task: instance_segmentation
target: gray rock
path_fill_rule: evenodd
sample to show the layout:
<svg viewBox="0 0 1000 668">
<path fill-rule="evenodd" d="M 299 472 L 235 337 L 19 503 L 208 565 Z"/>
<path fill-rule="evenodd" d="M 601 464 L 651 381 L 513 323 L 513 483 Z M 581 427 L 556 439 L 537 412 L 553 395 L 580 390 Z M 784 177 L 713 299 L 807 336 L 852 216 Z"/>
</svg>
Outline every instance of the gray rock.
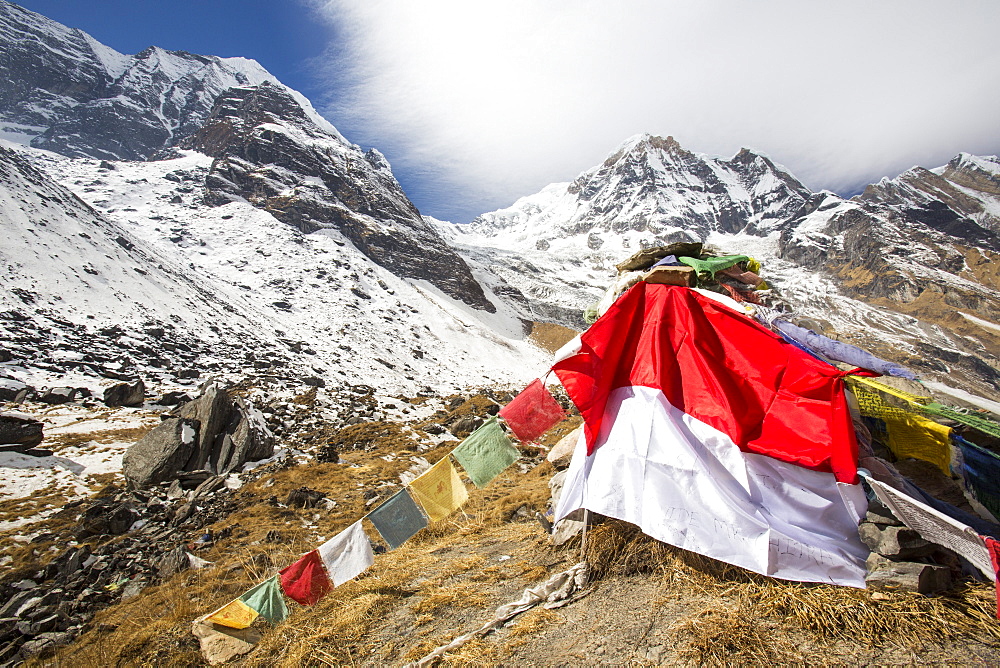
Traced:
<svg viewBox="0 0 1000 668">
<path fill-rule="evenodd" d="M 144 382 L 140 379 L 132 383 L 119 383 L 108 388 L 104 391 L 103 400 L 106 406 L 112 407 L 123 406 L 141 406 L 144 400 L 145 388 Z"/>
<path fill-rule="evenodd" d="M 581 426 L 574 430 L 564 437 L 551 449 L 546 458 L 551 463 L 558 469 L 563 469 L 568 467 L 583 427 Z"/>
<path fill-rule="evenodd" d="M 450 430 L 456 437 L 463 437 L 467 436 L 477 429 L 484 422 L 481 418 L 473 416 L 467 416 L 459 419 L 452 423 Z"/>
<path fill-rule="evenodd" d="M 130 486 L 142 489 L 175 478 L 196 451 L 200 425 L 196 419 L 169 418 L 153 429 L 137 442 L 128 448 L 123 458 L 123 472 Z"/>
<path fill-rule="evenodd" d="M 47 390 L 40 394 L 37 398 L 38 402 L 54 405 L 58 405 L 70 402 L 76 399 L 78 392 L 77 388 L 65 387 L 55 387 Z"/>
<path fill-rule="evenodd" d="M 16 444 L 30 447 L 40 444 L 43 439 L 43 423 L 27 416 L 8 413 L 0 413 L 0 444 Z"/>
<path fill-rule="evenodd" d="M 13 353 L 5 348 L 0 347 L 0 363 L 12 361 L 13 357 Z"/>
<path fill-rule="evenodd" d="M 859 526 L 859 535 L 861 539 L 873 552 L 886 557 L 904 560 L 928 556 L 936 550 L 936 546 L 921 538 L 917 532 L 904 526 L 883 526 L 863 521 Z"/>
<path fill-rule="evenodd" d="M 53 631 L 40 634 L 33 639 L 23 644 L 21 648 L 21 655 L 24 657 L 30 657 L 41 653 L 46 650 L 66 644 L 72 640 L 73 634 L 65 631 Z"/>
<path fill-rule="evenodd" d="M 14 379 L 0 378 L 0 401 L 6 401 L 16 403 L 22 403 L 28 396 L 34 392 L 34 388 Z"/>
<path fill-rule="evenodd" d="M 906 591 L 929 595 L 945 591 L 951 588 L 952 581 L 950 569 L 946 566 L 900 561 L 893 561 L 874 553 L 867 560 L 868 572 L 865 583 L 869 588 L 886 591 Z"/>
<path fill-rule="evenodd" d="M 864 521 L 883 526 L 903 526 L 903 523 L 896 518 L 888 507 L 877 500 L 869 504 L 868 510 Z"/>
<path fill-rule="evenodd" d="M 214 384 L 208 384 L 202 396 L 174 410 L 173 414 L 181 418 L 198 422 L 200 426 L 195 449 L 181 469 L 190 471 L 204 469 L 210 461 L 218 437 L 230 421 L 233 403 L 228 394 L 221 388 Z"/>
<path fill-rule="evenodd" d="M 158 565 L 158 574 L 161 579 L 166 579 L 177 573 L 187 570 L 190 566 L 190 561 L 186 550 L 183 546 L 175 549 L 167 553 L 160 561 Z"/>
</svg>

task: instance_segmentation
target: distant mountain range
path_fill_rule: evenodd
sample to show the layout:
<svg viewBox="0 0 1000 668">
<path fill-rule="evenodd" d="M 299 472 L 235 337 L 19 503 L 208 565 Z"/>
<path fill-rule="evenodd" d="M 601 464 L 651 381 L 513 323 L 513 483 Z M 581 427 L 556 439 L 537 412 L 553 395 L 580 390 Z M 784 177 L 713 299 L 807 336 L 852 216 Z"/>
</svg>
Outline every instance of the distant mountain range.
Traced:
<svg viewBox="0 0 1000 668">
<path fill-rule="evenodd" d="M 291 369 L 335 382 L 370 382 L 412 389 L 531 378 L 545 368 L 544 356 L 527 338 L 538 321 L 582 328 L 581 310 L 598 299 L 613 277 L 613 265 L 639 249 L 682 240 L 702 240 L 724 251 L 752 254 L 764 262 L 764 276 L 804 322 L 911 367 L 925 378 L 994 397 L 1000 394 L 1000 306 L 995 260 L 1000 249 L 1000 161 L 962 154 L 941 168 L 917 168 L 870 186 L 851 200 L 808 189 L 773 159 L 745 148 L 728 160 L 688 151 L 671 138 L 637 135 L 612 151 L 604 163 L 461 227 L 421 216 L 400 186 L 381 152 L 352 145 L 303 98 L 251 60 L 197 55 L 151 47 L 134 56 L 120 54 L 81 32 L 0 0 L 0 133 L 16 145 L 0 154 L 0 281 L 0 336 L 22 356 L 1 370 L 15 375 L 39 368 L 166 374 L 191 365 L 230 371 Z M 103 336 L 101 363 L 74 365 L 69 352 L 30 366 L 31 351 L 55 345 L 81 350 Z M 131 366 L 109 362 L 114 344 L 128 350 Z"/>
</svg>

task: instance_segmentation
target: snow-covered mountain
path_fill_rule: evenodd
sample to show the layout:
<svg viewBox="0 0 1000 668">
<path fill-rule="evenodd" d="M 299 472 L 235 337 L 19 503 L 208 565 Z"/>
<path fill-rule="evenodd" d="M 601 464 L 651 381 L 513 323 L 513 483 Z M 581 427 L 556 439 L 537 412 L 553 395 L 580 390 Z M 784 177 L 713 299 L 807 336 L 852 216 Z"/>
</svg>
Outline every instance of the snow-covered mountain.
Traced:
<svg viewBox="0 0 1000 668">
<path fill-rule="evenodd" d="M 72 29 L 5 0 L 0 0 L 0 99 L 0 137 L 74 157 L 141 160 L 195 132 L 205 121 L 218 94 L 231 87 L 269 82 L 282 85 L 253 59 L 203 56 L 151 46 L 137 55 L 123 55 L 80 30 Z M 311 107 L 301 95 L 294 93 L 316 121 L 336 133 Z"/>
<path fill-rule="evenodd" d="M 421 217 L 396 180 L 386 159 L 375 148 L 365 152 L 315 123 L 286 89 L 265 82 L 258 86 L 229 89 L 220 95 L 205 125 L 182 144 L 215 158 L 205 181 L 205 202 L 216 205 L 234 201 L 248 201 L 304 233 L 333 228 L 349 239 L 354 246 L 373 261 L 403 277 L 428 281 L 455 299 L 490 313 L 496 310 L 464 262 Z"/>
<path fill-rule="evenodd" d="M 522 198 L 511 207 L 479 216 L 469 226 L 470 231 L 497 239 L 497 245 L 520 250 L 580 250 L 601 251 L 608 257 L 622 257 L 645 245 L 663 245 L 676 241 L 703 239 L 710 232 L 763 234 L 771 231 L 794 214 L 812 194 L 788 172 L 764 156 L 744 148 L 729 161 L 687 151 L 671 137 L 663 138 L 644 134 L 629 138 L 600 165 L 586 171 L 569 183 L 552 184 L 535 195 Z"/>
<path fill-rule="evenodd" d="M 172 160 L 110 163 L 91 159 L 73 159 L 25 148 L 0 153 L 0 279 L 7 289 L 0 292 L 0 345 L 14 352 L 14 360 L 0 366 L 0 374 L 30 382 L 40 373 L 76 374 L 74 382 L 96 384 L 101 378 L 140 374 L 149 379 L 175 383 L 193 369 L 202 374 L 267 375 L 298 380 L 313 376 L 333 385 L 365 383 L 389 392 L 448 391 L 475 385 L 524 382 L 544 369 L 545 354 L 527 340 L 523 321 L 495 295 L 489 297 L 500 306 L 492 315 L 448 296 L 429 282 L 403 278 L 371 261 L 335 228 L 306 234 L 242 200 L 215 207 L 204 203 L 200 189 L 214 160 L 191 150 Z"/>
<path fill-rule="evenodd" d="M 674 140 L 643 135 L 629 139 L 603 162 L 570 183 L 554 184 L 503 209 L 482 215 L 468 226 L 441 226 L 458 249 L 482 272 L 497 275 L 519 291 L 511 303 L 528 319 L 556 319 L 568 325 L 579 322 L 580 310 L 598 299 L 614 273 L 613 265 L 639 249 L 687 239 L 707 242 L 723 251 L 753 255 L 764 262 L 767 281 L 813 326 L 914 368 L 920 374 L 995 396 L 1000 389 L 1000 285 L 995 267 L 1000 196 L 1000 164 L 995 157 L 958 156 L 946 166 L 930 170 L 917 168 L 869 187 L 863 194 L 848 201 L 829 192 L 813 193 L 774 162 L 745 148 L 730 160 L 701 155 L 682 149 Z"/>
</svg>

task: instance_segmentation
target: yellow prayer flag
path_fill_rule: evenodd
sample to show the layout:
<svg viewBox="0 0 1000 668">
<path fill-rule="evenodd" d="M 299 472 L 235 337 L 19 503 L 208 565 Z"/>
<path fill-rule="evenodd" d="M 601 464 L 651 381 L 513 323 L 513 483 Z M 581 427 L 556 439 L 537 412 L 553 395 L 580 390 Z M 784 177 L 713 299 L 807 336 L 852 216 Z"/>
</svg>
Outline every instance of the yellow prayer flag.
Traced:
<svg viewBox="0 0 1000 668">
<path fill-rule="evenodd" d="M 409 484 L 414 495 L 431 521 L 437 521 L 446 517 L 468 500 L 468 493 L 460 477 L 452 464 L 449 456 L 445 456 L 427 471 Z"/>
<path fill-rule="evenodd" d="M 237 629 L 243 629 L 249 627 L 257 617 L 259 613 L 238 599 L 228 603 L 206 617 L 205 621 Z"/>
</svg>

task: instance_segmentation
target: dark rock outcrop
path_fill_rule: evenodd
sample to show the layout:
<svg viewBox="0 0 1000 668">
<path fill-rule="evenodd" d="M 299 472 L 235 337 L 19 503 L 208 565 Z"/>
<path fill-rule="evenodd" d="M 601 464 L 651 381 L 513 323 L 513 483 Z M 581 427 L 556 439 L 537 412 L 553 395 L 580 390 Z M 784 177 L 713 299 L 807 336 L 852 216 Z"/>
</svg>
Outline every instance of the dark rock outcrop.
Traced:
<svg viewBox="0 0 1000 668">
<path fill-rule="evenodd" d="M 495 309 L 465 263 L 424 219 L 403 192 L 384 157 L 374 149 L 364 152 L 312 121 L 299 103 L 283 88 L 266 82 L 257 86 L 233 88 L 220 95 L 204 127 L 181 144 L 216 158 L 206 181 L 205 200 L 217 206 L 241 198 L 271 213 L 278 219 L 306 233 L 328 228 L 337 229 L 370 259 L 404 277 L 429 281 L 448 295 L 478 309 L 494 313 Z"/>
<path fill-rule="evenodd" d="M 109 160 L 142 160 L 195 131 L 206 118 L 217 95 L 228 87 L 255 83 L 272 77 L 254 61 L 205 56 L 150 47 L 133 56 L 123 55 L 99 43 L 84 32 L 68 27 L 4 0 L 0 6 L 0 75 L 4 82 L 0 95 L 0 118 L 29 139 L 31 145 L 75 157 L 91 157 Z"/>
<path fill-rule="evenodd" d="M 135 487 L 143 488 L 173 479 L 189 460 L 195 450 L 200 426 L 199 421 L 176 418 L 169 418 L 156 427 L 128 449 L 123 458 L 123 472 L 127 480 Z"/>
<path fill-rule="evenodd" d="M 110 407 L 125 406 L 140 406 L 144 403 L 145 389 L 144 382 L 140 379 L 133 382 L 118 383 L 108 388 L 104 391 L 103 398 L 105 405 Z"/>
<path fill-rule="evenodd" d="M 3 413 L 0 417 L 0 444 L 14 444 L 30 448 L 42 442 L 43 438 L 43 423 L 30 417 Z"/>
</svg>

